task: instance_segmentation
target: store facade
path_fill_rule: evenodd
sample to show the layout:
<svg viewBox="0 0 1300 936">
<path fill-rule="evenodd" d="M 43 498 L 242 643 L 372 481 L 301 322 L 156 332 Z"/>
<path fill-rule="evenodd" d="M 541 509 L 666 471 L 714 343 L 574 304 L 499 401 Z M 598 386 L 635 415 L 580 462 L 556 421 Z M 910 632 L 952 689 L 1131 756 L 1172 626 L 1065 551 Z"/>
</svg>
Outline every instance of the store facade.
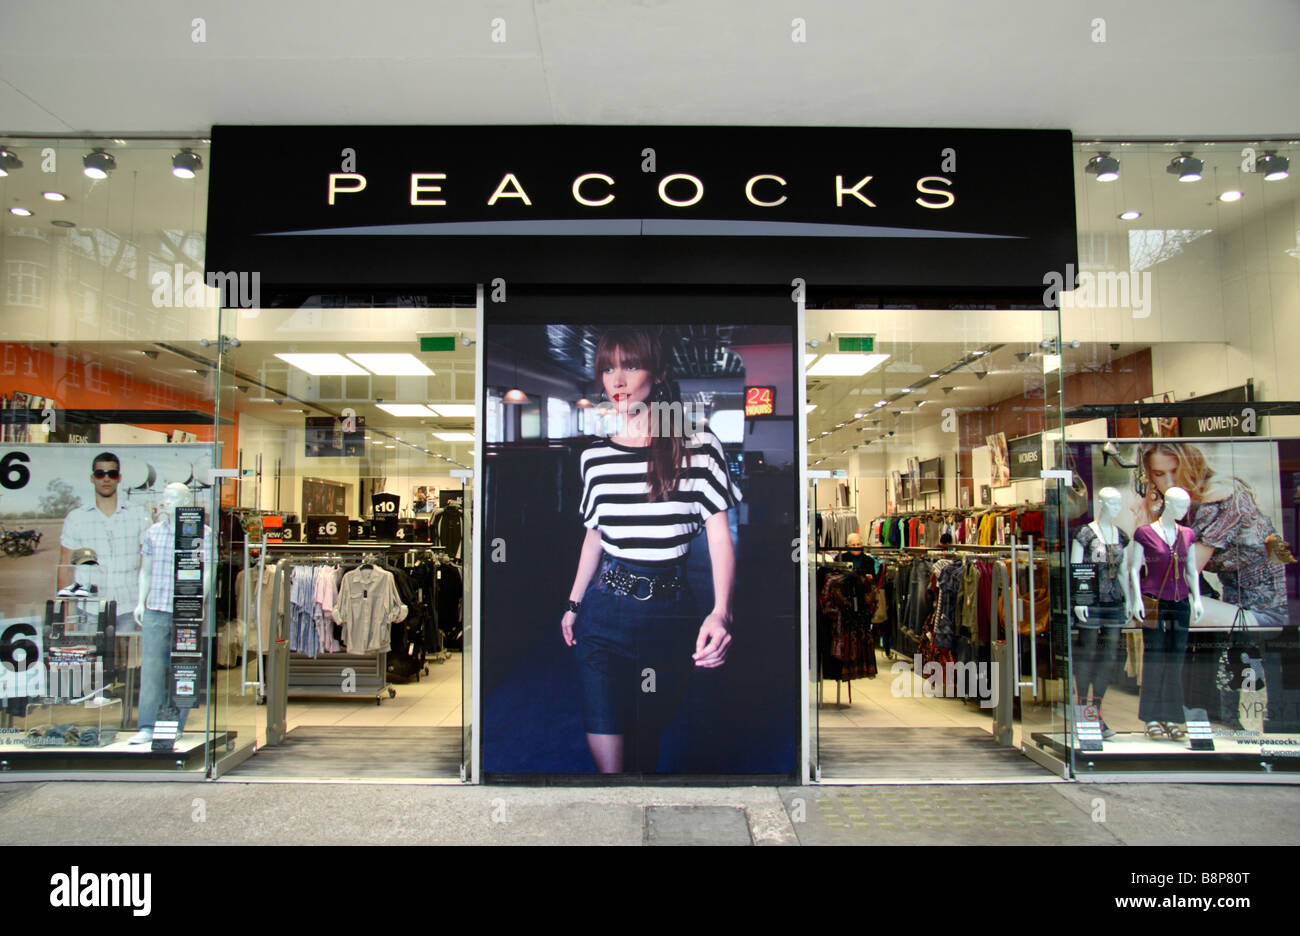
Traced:
<svg viewBox="0 0 1300 936">
<path fill-rule="evenodd" d="M 1242 196 L 1203 207 L 1167 166 L 1181 148 L 1073 143 L 1065 132 L 728 128 L 216 128 L 211 141 L 5 141 L 23 163 L 2 180 L 7 201 L 33 203 L 33 216 L 6 216 L 5 528 L 16 544 L 5 571 L 5 776 L 124 770 L 200 780 L 270 762 L 286 741 L 358 727 L 352 746 L 377 758 L 366 732 L 420 753 L 403 777 L 516 783 L 544 778 L 829 781 L 891 777 L 878 741 L 893 728 L 930 731 L 898 743 L 938 750 L 948 729 L 1020 753 L 1030 769 L 1082 778 L 1115 770 L 1285 772 L 1293 573 L 1278 542 L 1294 543 L 1286 374 L 1281 323 L 1297 309 L 1294 183 L 1267 170 L 1294 145 L 1198 145 L 1203 180 Z M 1184 634 L 1172 599 L 1155 629 L 1111 620 L 1115 596 L 1147 573 L 1106 544 L 1158 519 L 1175 481 L 1190 489 L 1186 524 L 1207 547 L 1201 617 Z M 657 506 L 629 488 L 653 462 L 627 434 L 642 400 L 653 417 L 647 439 L 678 438 L 689 468 Z M 1016 570 L 966 620 L 945 615 L 940 562 L 967 569 L 1009 561 Z M 23 177 L 53 150 L 70 216 Z M 863 536 L 872 579 L 841 565 L 852 532 Z M 117 559 L 109 544 L 147 531 L 156 551 Z M 829 683 L 859 690 L 859 708 L 827 703 Z M 628 398 L 624 363 L 658 375 Z M 631 651 L 600 628 L 638 621 Z M 101 181 L 84 176 L 103 150 L 120 161 Z M 923 568 L 915 604 L 892 597 Z M 266 152 L 295 152 L 292 170 L 272 169 Z M 1095 156 L 1119 161 L 1118 179 L 1102 181 Z M 1170 710 L 1146 725 L 1157 683 Z M 1232 680 L 1227 651 L 1246 653 L 1242 679 Z M 1230 517 L 1213 481 L 1230 477 Z M 29 554 L 18 541 L 27 528 L 42 534 Z M 1244 516 L 1254 539 L 1226 537 Z M 677 651 L 644 635 L 675 632 Z M 1018 627 L 997 623 L 999 597 Z M 138 738 L 156 707 L 154 737 Z"/>
</svg>

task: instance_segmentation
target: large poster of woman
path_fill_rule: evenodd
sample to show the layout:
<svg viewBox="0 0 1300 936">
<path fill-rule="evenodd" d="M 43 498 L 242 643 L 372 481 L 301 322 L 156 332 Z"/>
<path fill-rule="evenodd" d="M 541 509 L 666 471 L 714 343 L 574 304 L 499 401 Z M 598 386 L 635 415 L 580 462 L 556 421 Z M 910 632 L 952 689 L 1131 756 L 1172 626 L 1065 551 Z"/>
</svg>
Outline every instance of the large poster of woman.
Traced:
<svg viewBox="0 0 1300 936">
<path fill-rule="evenodd" d="M 488 307 L 485 326 L 485 380 L 489 402 L 500 399 L 501 416 L 484 448 L 483 576 L 484 770 L 486 774 L 793 774 L 797 768 L 799 685 L 797 503 L 794 306 L 787 300 L 625 296 L 511 299 L 506 309 Z M 776 412 L 759 420 L 744 416 L 745 386 L 773 387 Z"/>
</svg>

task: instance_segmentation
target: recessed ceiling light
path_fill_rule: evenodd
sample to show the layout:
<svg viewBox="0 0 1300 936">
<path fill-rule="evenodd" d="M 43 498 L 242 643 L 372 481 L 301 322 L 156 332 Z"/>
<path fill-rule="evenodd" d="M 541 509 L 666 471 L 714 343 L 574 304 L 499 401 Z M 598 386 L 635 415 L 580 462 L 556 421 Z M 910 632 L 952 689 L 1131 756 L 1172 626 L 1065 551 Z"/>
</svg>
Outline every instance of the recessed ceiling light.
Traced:
<svg viewBox="0 0 1300 936">
<path fill-rule="evenodd" d="M 1239 190 L 1228 190 L 1220 194 L 1219 200 L 1225 202 L 1235 202 L 1241 200 L 1243 197 L 1243 193 Z"/>
<path fill-rule="evenodd" d="M 393 449 L 395 448 L 395 444 L 385 444 L 385 448 L 389 449 Z"/>
<path fill-rule="evenodd" d="M 346 356 L 375 374 L 382 376 L 432 376 L 436 373 L 409 353 L 350 353 Z"/>
<path fill-rule="evenodd" d="M 474 418 L 476 408 L 474 404 L 428 404 L 428 408 L 437 415 L 447 418 Z"/>
<path fill-rule="evenodd" d="M 59 202 L 66 201 L 68 197 L 62 193 L 54 191 L 46 191 L 42 193 L 43 197 L 47 200 Z"/>
<path fill-rule="evenodd" d="M 287 363 L 314 376 L 366 376 L 370 373 L 358 365 L 339 354 L 315 353 L 278 353 L 273 356 Z"/>
<path fill-rule="evenodd" d="M 455 442 L 474 441 L 474 436 L 472 433 L 460 432 L 436 432 L 432 434 L 440 440 L 446 442 Z"/>
<path fill-rule="evenodd" d="M 73 228 L 76 226 L 74 222 L 60 219 L 50 221 L 52 225 L 63 228 Z"/>
<path fill-rule="evenodd" d="M 979 350 L 975 350 L 971 353 L 976 356 L 982 356 L 988 352 L 985 350 L 981 349 Z"/>
<path fill-rule="evenodd" d="M 376 407 L 391 415 L 399 417 L 427 417 L 431 415 L 429 408 L 421 404 L 393 404 L 379 403 Z"/>
<path fill-rule="evenodd" d="M 28 217 L 32 216 L 33 212 L 21 206 L 14 206 L 9 209 L 11 214 L 22 217 Z"/>
<path fill-rule="evenodd" d="M 864 412 L 858 411 L 860 412 L 855 412 L 854 417 L 856 419 L 860 419 L 866 416 Z"/>
<path fill-rule="evenodd" d="M 1136 210 L 1131 209 L 1123 212 L 1117 216 L 1122 220 L 1129 221 L 1137 219 L 1141 217 L 1141 212 Z"/>
<path fill-rule="evenodd" d="M 874 404 L 876 408 L 882 407 L 887 405 L 887 400 L 879 400 Z"/>
<path fill-rule="evenodd" d="M 913 388 L 909 387 L 903 387 L 905 388 L 901 388 L 901 392 L 905 393 L 909 393 L 913 392 Z"/>
<path fill-rule="evenodd" d="M 932 373 L 928 376 L 933 379 L 937 379 L 943 376 L 939 373 Z"/>
<path fill-rule="evenodd" d="M 838 353 L 825 355 L 813 366 L 807 369 L 808 374 L 816 376 L 862 376 L 874 369 L 889 358 L 889 354 L 869 354 Z"/>
</svg>

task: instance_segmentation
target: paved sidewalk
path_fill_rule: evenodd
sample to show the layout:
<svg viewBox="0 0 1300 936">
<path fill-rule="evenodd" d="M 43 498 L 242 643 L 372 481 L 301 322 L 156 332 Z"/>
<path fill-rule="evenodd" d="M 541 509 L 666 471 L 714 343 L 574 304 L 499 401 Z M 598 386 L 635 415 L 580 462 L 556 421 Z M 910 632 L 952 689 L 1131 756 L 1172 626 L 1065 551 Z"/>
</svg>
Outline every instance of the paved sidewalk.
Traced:
<svg viewBox="0 0 1300 936">
<path fill-rule="evenodd" d="M 349 784 L 70 782 L 0 784 L 0 845 L 49 844 L 113 845 L 310 844 L 704 844 L 811 845 L 950 844 L 1247 845 L 1300 843 L 1300 787 L 1270 785 L 1076 784 L 695 788 L 480 787 Z"/>
</svg>

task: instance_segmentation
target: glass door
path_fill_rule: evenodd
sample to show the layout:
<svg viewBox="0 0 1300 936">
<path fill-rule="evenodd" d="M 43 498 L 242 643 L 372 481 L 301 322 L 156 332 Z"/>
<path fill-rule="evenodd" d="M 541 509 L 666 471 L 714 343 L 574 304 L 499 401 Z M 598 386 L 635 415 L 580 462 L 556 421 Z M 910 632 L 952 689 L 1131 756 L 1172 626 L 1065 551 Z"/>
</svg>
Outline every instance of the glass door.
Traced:
<svg viewBox="0 0 1300 936">
<path fill-rule="evenodd" d="M 1016 741 L 1025 755 L 1063 776 L 1068 775 L 1075 710 L 1070 680 L 1071 630 L 1069 616 L 1069 563 L 1066 548 L 1066 526 L 1072 506 L 1078 502 L 1079 479 L 1064 455 L 1064 375 L 1059 311 L 1047 310 L 1042 313 L 1041 355 L 1030 360 L 1042 360 L 1042 439 L 1040 456 L 1043 497 L 1041 535 L 1026 534 L 1018 546 L 1016 589 L 1019 598 L 1014 652 L 1016 703 Z"/>
<path fill-rule="evenodd" d="M 816 529 L 817 482 L 820 476 L 829 477 L 829 472 L 818 472 L 808 471 L 806 529 L 803 547 L 806 564 L 806 573 L 808 628 L 807 626 L 809 695 L 807 701 L 808 716 L 809 772 L 811 781 L 819 781 L 821 777 L 819 750 L 819 722 L 822 691 L 818 661 L 819 656 L 817 625 L 816 554 Z"/>
<path fill-rule="evenodd" d="M 428 297 L 298 296 L 293 306 L 230 308 L 222 314 L 221 338 L 205 347 L 208 367 L 219 371 L 217 432 L 222 470 L 213 496 L 222 534 L 214 735 L 232 741 L 217 756 L 244 759 L 258 747 L 300 737 L 326 752 L 331 777 L 366 779 L 457 779 L 470 750 L 461 713 L 470 714 L 471 529 L 475 370 L 475 312 L 469 302 L 435 304 Z M 348 575 L 391 577 L 394 594 L 407 613 L 386 627 L 359 629 L 333 611 L 346 598 Z M 368 739 L 394 756 L 366 755 Z M 282 762 L 295 777 L 309 766 Z M 313 585 L 300 595 L 303 569 Z"/>
<path fill-rule="evenodd" d="M 463 782 L 474 781 L 473 758 L 476 726 L 474 700 L 473 655 L 473 640 L 475 635 L 473 598 L 474 564 L 473 532 L 475 520 L 474 505 L 474 484 L 472 471 L 458 470 L 453 473 L 460 477 L 464 515 L 462 529 L 463 589 L 462 612 L 461 693 L 461 754 L 460 777 Z"/>
</svg>

